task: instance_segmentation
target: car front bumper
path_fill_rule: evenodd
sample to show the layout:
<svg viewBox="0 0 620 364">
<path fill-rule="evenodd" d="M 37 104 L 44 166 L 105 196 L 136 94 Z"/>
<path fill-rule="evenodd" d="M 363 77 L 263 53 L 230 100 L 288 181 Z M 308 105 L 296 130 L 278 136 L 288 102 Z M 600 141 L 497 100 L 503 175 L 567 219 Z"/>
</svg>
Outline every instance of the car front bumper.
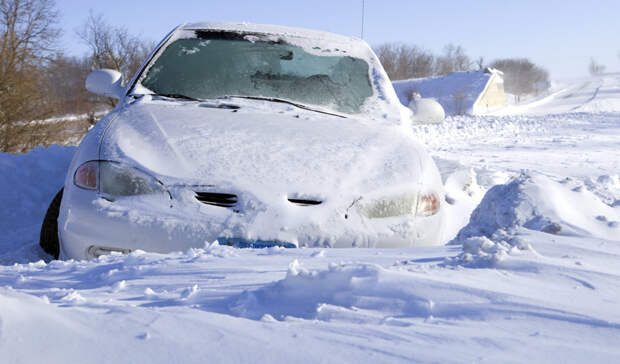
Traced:
<svg viewBox="0 0 620 364">
<path fill-rule="evenodd" d="M 115 251 L 124 252 L 139 250 L 162 253 L 198 248 L 217 240 L 222 244 L 244 247 L 256 247 L 274 245 L 290 247 L 325 247 L 348 248 L 353 247 L 398 248 L 439 244 L 443 226 L 443 212 L 427 217 L 404 216 L 395 218 L 367 219 L 336 204 L 326 203 L 316 206 L 290 206 L 284 197 L 269 206 L 258 203 L 246 203 L 240 210 L 202 204 L 196 200 L 193 191 L 188 188 L 178 188 L 169 196 L 141 196 L 121 198 L 111 201 L 94 192 L 70 186 L 65 188 L 58 224 L 62 259 L 91 259 L 103 254 Z"/>
</svg>

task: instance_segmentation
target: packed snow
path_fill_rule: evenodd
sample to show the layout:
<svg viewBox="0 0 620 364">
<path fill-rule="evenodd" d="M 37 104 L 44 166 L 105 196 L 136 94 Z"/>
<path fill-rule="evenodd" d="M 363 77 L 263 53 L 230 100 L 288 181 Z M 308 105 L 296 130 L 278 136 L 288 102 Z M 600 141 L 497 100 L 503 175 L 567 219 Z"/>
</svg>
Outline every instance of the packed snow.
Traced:
<svg viewBox="0 0 620 364">
<path fill-rule="evenodd" d="M 47 206 L 63 181 L 74 147 L 39 148 L 19 157 L 0 153 L 0 229 L 0 362 L 203 362 L 498 362 L 617 362 L 620 357 L 620 270 L 620 161 L 620 76 L 611 75 L 559 85 L 558 90 L 524 104 L 508 106 L 492 115 L 449 117 L 443 124 L 415 126 L 414 130 L 436 161 L 444 181 L 449 223 L 443 246 L 406 249 L 237 249 L 206 241 L 204 247 L 165 255 L 138 251 L 125 255 L 110 255 L 91 261 L 53 261 L 37 248 L 38 230 Z"/>
</svg>

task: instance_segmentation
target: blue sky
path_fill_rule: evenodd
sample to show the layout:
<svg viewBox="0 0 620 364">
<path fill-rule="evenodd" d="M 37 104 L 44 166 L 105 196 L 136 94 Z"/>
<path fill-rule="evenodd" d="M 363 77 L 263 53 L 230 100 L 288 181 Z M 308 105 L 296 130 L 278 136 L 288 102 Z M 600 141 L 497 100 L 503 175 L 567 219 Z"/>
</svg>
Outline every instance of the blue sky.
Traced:
<svg viewBox="0 0 620 364">
<path fill-rule="evenodd" d="M 417 45 L 438 53 L 447 42 L 462 45 L 473 59 L 483 55 L 486 61 L 503 57 L 526 57 L 547 68 L 555 79 L 584 76 L 591 56 L 606 66 L 608 71 L 620 70 L 620 43 L 617 38 L 620 33 L 620 1 L 530 0 L 482 0 L 460 1 L 436 0 L 428 1 L 365 0 L 365 20 L 364 39 L 372 45 L 388 42 L 400 42 Z M 188 21 L 244 21 L 319 29 L 359 37 L 361 28 L 361 0 L 287 0 L 226 0 L 185 0 L 181 1 L 109 0 L 102 1 L 56 0 L 64 33 L 61 45 L 69 54 L 80 55 L 86 51 L 74 32 L 86 19 L 90 10 L 105 17 L 109 23 L 124 26 L 131 32 L 154 41 L 161 39 L 175 25 Z"/>
</svg>

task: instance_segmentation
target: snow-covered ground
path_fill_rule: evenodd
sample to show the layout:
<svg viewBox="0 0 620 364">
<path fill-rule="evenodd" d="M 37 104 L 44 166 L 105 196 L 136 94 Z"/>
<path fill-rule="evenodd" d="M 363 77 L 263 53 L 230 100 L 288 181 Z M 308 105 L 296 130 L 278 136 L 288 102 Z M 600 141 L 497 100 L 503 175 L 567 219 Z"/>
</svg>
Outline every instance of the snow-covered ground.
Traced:
<svg viewBox="0 0 620 364">
<path fill-rule="evenodd" d="M 398 250 L 346 249 L 291 249 L 239 250 L 207 242 L 204 248 L 166 255 L 139 252 L 103 257 L 95 261 L 50 261 L 37 247 L 39 225 L 47 205 L 60 185 L 74 149 L 67 147 L 40 148 L 21 156 L 0 155 L 0 232 L 0 363 L 61 362 L 130 362 L 134 363 L 207 362 L 616 362 L 620 360 L 620 268 L 620 76 L 608 76 L 568 83 L 548 96 L 498 111 L 496 115 L 449 118 L 444 124 L 416 127 L 417 134 L 429 148 L 441 170 L 447 194 L 450 223 L 445 246 Z"/>
</svg>

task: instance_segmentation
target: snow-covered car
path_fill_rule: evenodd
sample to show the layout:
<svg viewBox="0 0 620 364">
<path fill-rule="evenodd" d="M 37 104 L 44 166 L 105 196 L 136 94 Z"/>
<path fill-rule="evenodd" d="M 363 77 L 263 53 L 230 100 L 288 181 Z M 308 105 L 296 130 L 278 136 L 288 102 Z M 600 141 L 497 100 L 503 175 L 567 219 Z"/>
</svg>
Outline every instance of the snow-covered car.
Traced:
<svg viewBox="0 0 620 364">
<path fill-rule="evenodd" d="M 414 137 L 410 123 L 422 121 L 411 110 L 401 105 L 389 80 L 375 54 L 363 40 L 316 31 L 242 23 L 203 23 L 178 26 L 160 43 L 129 82 L 124 83 L 119 72 L 108 70 L 95 71 L 85 80 L 88 91 L 120 99 L 117 106 L 91 129 L 79 146 L 69 168 L 65 184 L 49 208 L 41 233 L 41 246 L 52 255 L 63 258 L 87 259 L 113 252 L 145 251 L 168 252 L 200 247 L 213 241 L 238 247 L 403 247 L 439 244 L 443 226 L 443 189 L 437 167 Z"/>
</svg>

